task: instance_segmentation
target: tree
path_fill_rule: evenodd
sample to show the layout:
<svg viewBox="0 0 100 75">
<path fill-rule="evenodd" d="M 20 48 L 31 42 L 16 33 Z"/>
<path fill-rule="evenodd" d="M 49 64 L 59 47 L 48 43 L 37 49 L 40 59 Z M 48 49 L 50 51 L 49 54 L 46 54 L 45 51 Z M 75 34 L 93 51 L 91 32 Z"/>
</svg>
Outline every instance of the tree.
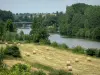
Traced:
<svg viewBox="0 0 100 75">
<path fill-rule="evenodd" d="M 92 38 L 95 39 L 100 40 L 100 27 L 96 27 L 93 31 L 92 34 Z"/>
<path fill-rule="evenodd" d="M 0 38 L 2 41 L 2 37 L 4 33 L 5 29 L 5 25 L 3 21 L 0 21 Z"/>
<path fill-rule="evenodd" d="M 14 26 L 12 22 L 12 20 L 8 19 L 6 23 L 6 31 L 14 32 L 15 30 Z"/>
<path fill-rule="evenodd" d="M 31 28 L 32 28 L 32 31 L 30 33 L 33 39 L 33 42 L 39 43 L 41 39 L 47 40 L 49 35 L 45 27 L 44 25 L 43 27 L 43 22 L 44 20 L 42 16 L 40 15 L 39 17 L 35 17 Z"/>
<path fill-rule="evenodd" d="M 5 21 L 9 19 L 13 20 L 14 19 L 13 16 L 12 12 L 8 11 L 6 11 L 0 10 L 0 20 L 1 20 Z"/>
</svg>

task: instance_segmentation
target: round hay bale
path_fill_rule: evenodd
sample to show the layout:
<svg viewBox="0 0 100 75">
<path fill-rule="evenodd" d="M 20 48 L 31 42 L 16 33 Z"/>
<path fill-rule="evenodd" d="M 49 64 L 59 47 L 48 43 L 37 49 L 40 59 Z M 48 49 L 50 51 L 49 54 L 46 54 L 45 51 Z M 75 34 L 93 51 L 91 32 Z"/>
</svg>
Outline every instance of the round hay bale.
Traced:
<svg viewBox="0 0 100 75">
<path fill-rule="evenodd" d="M 7 41 L 5 44 L 6 45 L 8 45 Z"/>
<path fill-rule="evenodd" d="M 30 56 L 30 54 L 28 53 L 24 54 L 27 56 Z"/>
<path fill-rule="evenodd" d="M 68 71 L 72 71 L 72 66 L 68 66 L 67 69 L 68 67 Z"/>
<path fill-rule="evenodd" d="M 87 57 L 87 61 L 92 61 L 90 57 Z"/>
<path fill-rule="evenodd" d="M 17 45 L 17 43 L 15 42 L 12 44 Z"/>
<path fill-rule="evenodd" d="M 69 61 L 66 62 L 68 67 L 69 66 L 71 65 L 71 62 Z"/>
<path fill-rule="evenodd" d="M 48 46 L 47 48 L 46 46 L 46 50 L 49 50 Z"/>
<path fill-rule="evenodd" d="M 19 43 L 16 45 L 20 46 L 22 44 Z"/>
<path fill-rule="evenodd" d="M 77 58 L 76 57 L 75 62 L 79 62 L 79 59 Z"/>
<path fill-rule="evenodd" d="M 33 54 L 36 54 L 36 51 L 33 51 Z"/>
</svg>

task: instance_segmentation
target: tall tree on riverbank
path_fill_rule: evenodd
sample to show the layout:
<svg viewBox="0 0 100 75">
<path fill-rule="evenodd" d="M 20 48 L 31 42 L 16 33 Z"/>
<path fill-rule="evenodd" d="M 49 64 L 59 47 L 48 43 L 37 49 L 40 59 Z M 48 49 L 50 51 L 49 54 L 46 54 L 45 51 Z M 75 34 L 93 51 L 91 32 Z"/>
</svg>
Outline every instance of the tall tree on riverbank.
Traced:
<svg viewBox="0 0 100 75">
<path fill-rule="evenodd" d="M 36 43 L 40 42 L 41 38 L 43 40 L 48 40 L 48 37 L 49 35 L 44 25 L 43 26 L 44 17 L 43 17 L 40 15 L 39 17 L 35 17 L 31 28 L 32 28 L 32 31 L 30 33 L 32 37 L 33 41 L 34 42 L 38 42 Z"/>
</svg>

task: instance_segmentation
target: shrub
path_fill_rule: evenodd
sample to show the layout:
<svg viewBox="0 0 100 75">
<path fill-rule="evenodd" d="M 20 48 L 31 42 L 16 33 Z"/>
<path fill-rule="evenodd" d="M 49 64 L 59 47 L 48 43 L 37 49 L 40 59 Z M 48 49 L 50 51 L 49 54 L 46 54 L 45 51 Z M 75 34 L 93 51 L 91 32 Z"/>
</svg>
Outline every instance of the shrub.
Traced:
<svg viewBox="0 0 100 75">
<path fill-rule="evenodd" d="M 86 54 L 92 56 L 94 56 L 96 53 L 97 49 L 89 48 L 86 50 Z"/>
<path fill-rule="evenodd" d="M 3 62 L 4 56 L 4 50 L 2 46 L 0 49 L 0 66 Z"/>
<path fill-rule="evenodd" d="M 19 39 L 18 38 L 18 36 L 16 32 L 11 32 L 7 31 L 3 36 L 3 38 L 7 41 L 11 41 Z"/>
<path fill-rule="evenodd" d="M 12 45 L 14 46 L 7 46 L 5 50 L 5 55 L 7 55 L 15 57 L 21 57 L 21 55 L 19 49 L 16 45 Z"/>
<path fill-rule="evenodd" d="M 25 72 L 29 72 L 31 68 L 29 65 L 25 64 L 17 63 L 19 64 L 14 64 L 16 65 L 12 66 L 11 70 L 13 71 L 17 71 L 16 70 L 20 72 L 25 71 Z"/>
<path fill-rule="evenodd" d="M 5 68 L 7 69 L 1 68 L 0 71 L 0 75 L 32 75 L 30 71 L 30 66 L 29 66 L 25 64 L 15 64 L 11 69 Z"/>
<path fill-rule="evenodd" d="M 56 47 L 58 47 L 59 46 L 57 42 L 53 42 L 52 44 L 51 42 L 51 46 Z"/>
<path fill-rule="evenodd" d="M 59 47 L 62 48 L 67 49 L 69 47 L 65 44 L 60 44 Z"/>
<path fill-rule="evenodd" d="M 73 48 L 72 51 L 72 52 L 77 53 L 79 53 L 84 54 L 84 50 L 85 52 L 84 48 L 81 47 L 81 46 L 77 46 Z"/>
<path fill-rule="evenodd" d="M 65 70 L 55 70 L 51 72 L 50 71 L 49 75 L 74 75 L 72 73 L 64 71 Z"/>
<path fill-rule="evenodd" d="M 96 50 L 96 57 L 100 57 L 100 50 Z"/>
<path fill-rule="evenodd" d="M 46 39 L 42 39 L 38 42 L 41 44 L 48 45 L 50 45 L 50 40 Z"/>
<path fill-rule="evenodd" d="M 46 73 L 41 70 L 39 71 L 35 71 L 31 74 L 34 75 L 46 75 Z"/>
</svg>

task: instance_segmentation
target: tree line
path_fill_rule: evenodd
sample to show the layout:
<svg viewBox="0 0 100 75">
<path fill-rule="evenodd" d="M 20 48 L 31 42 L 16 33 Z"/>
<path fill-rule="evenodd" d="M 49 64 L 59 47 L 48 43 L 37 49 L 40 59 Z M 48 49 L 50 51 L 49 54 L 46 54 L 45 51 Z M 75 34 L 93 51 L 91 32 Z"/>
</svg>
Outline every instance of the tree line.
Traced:
<svg viewBox="0 0 100 75">
<path fill-rule="evenodd" d="M 81 3 L 77 3 L 79 4 L 73 4 L 72 6 L 68 6 L 66 9 L 66 13 L 64 14 L 62 15 L 64 15 L 63 18 L 60 18 L 62 21 L 59 26 L 60 26 L 60 34 L 72 37 L 74 36 L 75 37 L 89 38 L 95 40 L 93 39 L 98 40 L 100 40 L 100 6 L 94 6 Z"/>
<path fill-rule="evenodd" d="M 16 40 L 16 39 L 21 41 L 26 40 L 32 41 L 34 42 L 38 42 L 46 40 L 47 42 L 49 35 L 49 33 L 60 33 L 62 35 L 70 37 L 71 37 L 88 38 L 94 40 L 100 40 L 100 6 L 95 6 L 89 5 L 82 3 L 76 3 L 78 4 L 74 4 L 70 6 L 68 6 L 66 7 L 66 11 L 65 13 L 61 12 L 58 12 L 50 14 L 48 13 L 44 15 L 45 14 L 40 14 L 37 16 L 32 17 L 31 22 L 33 19 L 33 23 L 31 27 L 32 30 L 31 30 L 30 34 L 26 35 L 21 31 L 19 35 L 17 32 L 17 30 L 16 25 L 12 24 L 14 23 L 12 22 L 17 20 L 16 18 L 17 17 L 20 15 L 16 14 L 16 17 L 14 15 L 12 12 L 8 11 L 0 10 L 0 40 L 6 40 L 4 39 L 9 40 Z M 17 18 L 21 21 L 24 21 L 20 18 Z M 26 14 L 29 15 L 31 14 Z M 13 38 L 10 37 L 12 36 Z M 25 20 L 25 17 L 24 18 Z"/>
</svg>

